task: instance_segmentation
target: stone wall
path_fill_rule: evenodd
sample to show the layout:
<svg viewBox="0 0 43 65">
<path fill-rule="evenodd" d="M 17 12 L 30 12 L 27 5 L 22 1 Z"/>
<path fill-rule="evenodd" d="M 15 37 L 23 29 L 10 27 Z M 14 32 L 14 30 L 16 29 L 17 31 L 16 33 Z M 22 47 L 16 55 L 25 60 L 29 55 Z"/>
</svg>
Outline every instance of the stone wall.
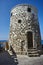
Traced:
<svg viewBox="0 0 43 65">
<path fill-rule="evenodd" d="M 41 39 L 40 34 L 40 30 L 39 25 L 37 12 L 36 8 L 30 5 L 25 5 L 21 4 L 23 5 L 19 5 L 15 7 L 11 10 L 10 24 L 10 30 L 9 41 L 9 45 L 13 45 L 12 46 L 15 51 L 16 52 L 23 51 L 27 52 L 28 48 L 27 41 L 27 36 L 26 36 L 28 31 L 31 31 L 33 34 L 33 48 L 36 48 L 37 50 L 37 46 L 39 49 L 40 45 L 40 41 Z"/>
</svg>

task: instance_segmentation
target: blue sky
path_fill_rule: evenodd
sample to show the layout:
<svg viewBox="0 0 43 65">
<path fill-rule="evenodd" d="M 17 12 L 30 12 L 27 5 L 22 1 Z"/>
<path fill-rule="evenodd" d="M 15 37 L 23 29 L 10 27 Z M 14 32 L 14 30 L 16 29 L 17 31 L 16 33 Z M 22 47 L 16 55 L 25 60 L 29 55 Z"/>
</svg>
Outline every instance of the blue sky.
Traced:
<svg viewBox="0 0 43 65">
<path fill-rule="evenodd" d="M 42 40 L 43 38 L 43 28 L 42 30 L 43 26 L 43 0 L 0 0 L 0 40 L 8 40 L 9 36 L 9 30 L 10 32 L 9 28 L 10 29 L 9 25 L 10 27 L 10 12 L 12 8 L 18 4 L 30 4 L 35 6 L 38 10 L 38 17 L 40 26 L 41 36 Z"/>
</svg>

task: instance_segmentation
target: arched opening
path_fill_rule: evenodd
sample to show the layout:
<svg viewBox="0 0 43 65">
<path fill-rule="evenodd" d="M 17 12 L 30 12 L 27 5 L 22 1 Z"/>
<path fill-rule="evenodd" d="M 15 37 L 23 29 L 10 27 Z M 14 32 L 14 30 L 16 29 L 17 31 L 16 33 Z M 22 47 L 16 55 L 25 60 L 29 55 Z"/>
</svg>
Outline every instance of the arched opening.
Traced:
<svg viewBox="0 0 43 65">
<path fill-rule="evenodd" d="M 27 34 L 27 43 L 28 49 L 31 48 L 33 48 L 33 33 L 30 31 L 28 31 Z"/>
</svg>

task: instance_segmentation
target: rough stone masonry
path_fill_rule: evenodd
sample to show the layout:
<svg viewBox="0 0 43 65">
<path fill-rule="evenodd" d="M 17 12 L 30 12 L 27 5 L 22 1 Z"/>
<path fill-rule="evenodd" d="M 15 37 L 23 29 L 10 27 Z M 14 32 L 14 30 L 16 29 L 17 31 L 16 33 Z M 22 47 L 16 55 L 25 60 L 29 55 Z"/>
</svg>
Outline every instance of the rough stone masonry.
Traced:
<svg viewBox="0 0 43 65">
<path fill-rule="evenodd" d="M 37 10 L 34 6 L 25 4 L 20 4 L 22 5 L 18 5 L 11 10 L 10 24 L 10 30 L 9 41 L 9 45 L 10 47 L 11 45 L 16 53 L 20 53 L 23 54 L 21 53 L 27 54 L 28 51 L 29 53 L 28 49 L 37 49 L 37 50 L 41 49 L 41 40 L 40 29 L 38 19 L 38 14 Z"/>
</svg>

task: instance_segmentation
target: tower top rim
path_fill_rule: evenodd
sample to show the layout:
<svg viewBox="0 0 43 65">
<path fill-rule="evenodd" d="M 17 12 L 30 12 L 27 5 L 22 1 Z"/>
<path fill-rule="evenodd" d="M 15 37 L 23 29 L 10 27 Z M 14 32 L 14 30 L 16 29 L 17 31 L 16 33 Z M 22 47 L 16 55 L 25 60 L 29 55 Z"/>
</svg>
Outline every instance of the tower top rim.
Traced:
<svg viewBox="0 0 43 65">
<path fill-rule="evenodd" d="M 19 8 L 19 6 L 28 6 L 29 7 L 37 13 L 38 13 L 38 12 L 37 8 L 33 5 L 29 4 L 17 4 L 19 5 L 15 5 L 11 10 L 12 13 L 12 9 L 13 11 L 16 7 Z"/>
</svg>

